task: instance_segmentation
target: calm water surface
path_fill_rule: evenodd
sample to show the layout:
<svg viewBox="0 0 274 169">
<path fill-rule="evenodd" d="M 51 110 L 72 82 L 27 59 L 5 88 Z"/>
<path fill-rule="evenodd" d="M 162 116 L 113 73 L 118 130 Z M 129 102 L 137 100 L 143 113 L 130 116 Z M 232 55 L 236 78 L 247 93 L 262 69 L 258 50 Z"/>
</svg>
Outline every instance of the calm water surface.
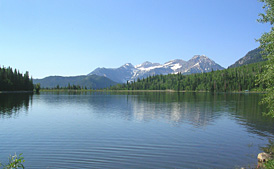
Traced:
<svg viewBox="0 0 274 169">
<path fill-rule="evenodd" d="M 39 95 L 19 94 L 0 94 L 0 161 L 6 163 L 9 154 L 22 153 L 26 161 L 25 168 L 140 168 L 233 168 L 240 166 L 256 165 L 256 156 L 260 151 L 259 147 L 268 143 L 268 139 L 273 138 L 274 134 L 274 121 L 261 115 L 263 108 L 257 105 L 263 95 L 257 94 L 222 94 L 200 93 L 110 93 L 89 92 L 85 93 L 43 93 Z"/>
</svg>

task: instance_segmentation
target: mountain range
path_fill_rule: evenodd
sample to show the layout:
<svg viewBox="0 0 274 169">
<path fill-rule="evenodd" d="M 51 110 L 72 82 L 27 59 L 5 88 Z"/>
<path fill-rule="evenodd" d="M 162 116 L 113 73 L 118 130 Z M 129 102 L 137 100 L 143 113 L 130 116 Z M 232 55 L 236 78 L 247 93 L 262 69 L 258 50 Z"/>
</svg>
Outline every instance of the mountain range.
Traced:
<svg viewBox="0 0 274 169">
<path fill-rule="evenodd" d="M 86 87 L 89 89 L 95 89 L 106 88 L 117 84 L 117 83 L 105 77 L 94 75 L 86 76 L 88 75 L 83 75 L 81 76 L 73 76 L 69 77 L 55 76 L 51 76 L 41 79 L 33 79 L 33 83 L 35 84 L 40 83 L 42 88 L 53 88 L 57 86 L 58 85 L 61 87 L 66 87 L 69 85 L 67 84 L 74 85 L 78 85 L 82 87 Z"/>
<path fill-rule="evenodd" d="M 70 85 L 77 85 L 85 87 L 90 88 L 96 89 L 109 87 L 117 84 L 118 83 L 125 83 L 128 81 L 133 81 L 139 79 L 145 78 L 152 75 L 163 74 L 163 75 L 170 74 L 175 74 L 180 72 L 185 75 L 195 73 L 209 72 L 213 70 L 220 70 L 225 69 L 204 55 L 196 55 L 187 61 L 179 59 L 172 60 L 167 62 L 163 64 L 157 63 L 152 63 L 147 61 L 141 64 L 135 66 L 130 63 L 126 63 L 118 68 L 97 68 L 87 75 L 66 77 L 58 76 L 51 76 L 41 79 L 33 79 L 34 84 L 40 83 L 42 87 L 47 88 L 45 87 L 52 88 L 58 85 L 61 87 L 66 87 L 70 82 Z M 244 57 L 240 59 L 228 68 L 238 67 L 244 65 L 252 63 L 260 62 L 265 60 L 260 53 L 261 49 L 257 48 L 247 53 Z"/>
<path fill-rule="evenodd" d="M 166 75 L 167 74 L 175 74 L 181 72 L 181 74 L 185 74 L 185 75 L 194 73 L 198 73 L 209 72 L 213 70 L 220 70 L 224 69 L 223 67 L 216 63 L 215 62 L 204 55 L 195 55 L 195 56 L 190 59 L 191 60 L 186 61 L 179 59 L 169 61 L 163 64 L 157 63 L 152 63 L 147 61 L 139 65 L 134 66 L 130 63 L 125 64 L 118 68 L 98 68 L 93 71 L 87 75 L 94 75 L 103 76 L 108 78 L 116 82 L 121 83 L 125 83 L 128 81 L 133 81 L 139 79 L 145 78 L 149 76 L 160 74 Z"/>
</svg>

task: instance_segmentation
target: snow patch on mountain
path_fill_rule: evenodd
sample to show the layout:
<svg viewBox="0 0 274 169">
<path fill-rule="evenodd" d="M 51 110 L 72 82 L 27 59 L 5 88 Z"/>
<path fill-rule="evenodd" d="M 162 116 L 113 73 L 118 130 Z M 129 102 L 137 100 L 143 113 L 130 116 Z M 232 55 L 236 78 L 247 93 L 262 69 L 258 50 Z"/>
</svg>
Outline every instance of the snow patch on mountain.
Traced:
<svg viewBox="0 0 274 169">
<path fill-rule="evenodd" d="M 183 74 L 200 73 L 204 72 L 208 72 L 212 70 L 220 70 L 225 69 L 204 55 L 196 55 L 193 57 L 188 61 L 186 61 L 179 59 L 172 60 L 165 63 L 164 64 L 156 63 L 149 62 L 147 61 L 141 64 L 134 66 L 130 63 L 127 63 L 120 67 L 115 69 L 99 68 L 96 69 L 89 74 L 87 75 L 91 75 L 93 74 L 107 77 L 114 81 L 121 83 L 124 83 L 128 81 L 131 81 L 143 78 L 154 75 L 161 74 L 165 75 L 170 73 L 172 74 L 181 72 Z"/>
<path fill-rule="evenodd" d="M 177 64 L 174 64 L 173 67 L 170 68 L 175 71 L 176 70 L 182 67 L 182 64 L 181 66 L 178 62 Z"/>
</svg>

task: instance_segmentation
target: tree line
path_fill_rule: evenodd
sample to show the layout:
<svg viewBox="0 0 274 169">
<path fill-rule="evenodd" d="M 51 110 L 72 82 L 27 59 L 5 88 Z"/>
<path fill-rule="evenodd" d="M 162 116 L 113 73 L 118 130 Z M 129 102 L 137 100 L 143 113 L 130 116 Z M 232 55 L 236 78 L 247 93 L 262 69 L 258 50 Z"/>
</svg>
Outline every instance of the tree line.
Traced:
<svg viewBox="0 0 274 169">
<path fill-rule="evenodd" d="M 250 90 L 264 90 L 266 87 L 264 83 L 260 83 L 259 85 L 256 85 L 256 76 L 263 71 L 265 62 L 260 62 L 258 63 L 252 64 L 239 67 L 222 70 L 212 71 L 208 73 L 203 73 L 187 75 L 183 75 L 180 73 L 176 74 L 160 75 L 155 75 L 142 79 L 137 79 L 137 81 L 129 82 L 110 87 L 109 89 L 114 90 L 165 90 L 188 91 L 200 91 L 223 92 L 241 91 Z"/>
<path fill-rule="evenodd" d="M 63 87 L 58 84 L 58 85 L 55 86 L 57 87 L 48 88 L 50 87 L 45 87 L 42 89 L 51 90 L 85 90 L 92 89 L 92 87 L 88 88 L 87 86 L 82 86 L 68 83 L 68 85 Z"/>
<path fill-rule="evenodd" d="M 3 65 L 2 69 L 0 66 L 0 91 L 33 91 L 33 89 L 34 87 L 32 78 L 29 78 L 29 73 L 28 71 L 23 74 L 21 74 L 18 70 L 14 69 L 14 72 L 11 67 L 5 68 Z"/>
</svg>

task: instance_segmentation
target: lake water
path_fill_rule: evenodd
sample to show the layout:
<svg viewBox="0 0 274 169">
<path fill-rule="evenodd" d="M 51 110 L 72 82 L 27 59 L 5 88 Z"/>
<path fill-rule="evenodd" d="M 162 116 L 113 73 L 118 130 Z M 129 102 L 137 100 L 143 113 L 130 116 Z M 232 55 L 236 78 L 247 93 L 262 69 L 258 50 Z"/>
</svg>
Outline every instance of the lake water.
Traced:
<svg viewBox="0 0 274 169">
<path fill-rule="evenodd" d="M 241 166 L 255 166 L 257 162 L 256 156 L 260 151 L 259 146 L 263 146 L 268 143 L 268 139 L 274 139 L 274 120 L 267 117 L 262 116 L 263 107 L 257 104 L 263 95 L 257 94 L 237 94 L 185 93 L 168 93 L 162 92 L 144 93 L 140 92 L 132 93 L 102 93 L 98 92 L 74 93 L 67 93 L 43 93 L 39 95 L 21 94 L 0 94 L 0 161 L 6 163 L 9 155 L 23 153 L 26 168 L 140 168 L 233 168 Z"/>
</svg>

